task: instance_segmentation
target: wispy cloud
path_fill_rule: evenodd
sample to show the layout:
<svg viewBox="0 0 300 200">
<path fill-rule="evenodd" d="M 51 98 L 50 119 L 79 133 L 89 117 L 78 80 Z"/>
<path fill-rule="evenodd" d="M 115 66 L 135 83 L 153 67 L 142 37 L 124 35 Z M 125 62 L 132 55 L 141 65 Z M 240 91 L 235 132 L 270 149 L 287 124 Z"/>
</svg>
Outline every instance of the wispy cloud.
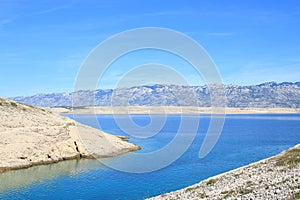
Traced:
<svg viewBox="0 0 300 200">
<path fill-rule="evenodd" d="M 63 59 L 57 61 L 56 64 L 56 65 L 60 67 L 59 70 L 66 71 L 72 69 L 79 69 L 79 68 L 86 57 L 87 52 L 83 52 L 81 53 L 76 53 L 65 56 Z"/>
<path fill-rule="evenodd" d="M 34 15 L 40 15 L 50 13 L 64 9 L 68 7 L 69 6 L 59 6 L 55 7 L 39 11 L 35 12 Z"/>
<path fill-rule="evenodd" d="M 141 14 L 144 16 L 165 16 L 180 15 L 186 15 L 199 14 L 194 10 L 165 10 L 167 11 L 154 12 Z"/>
<path fill-rule="evenodd" d="M 13 22 L 17 17 L 12 17 L 10 18 L 5 18 L 0 20 L 0 30 L 7 25 Z"/>
<path fill-rule="evenodd" d="M 0 66 L 5 66 L 12 65 L 16 64 L 19 65 L 23 63 L 24 63 L 24 58 L 25 54 L 22 52 L 0 52 Z"/>
<path fill-rule="evenodd" d="M 79 2 L 77 1 L 79 0 L 75 0 L 73 1 L 69 1 L 63 2 L 65 1 L 60 1 L 61 5 L 52 6 L 51 0 L 48 5 L 49 5 L 48 7 L 43 9 L 39 9 L 39 10 L 31 14 L 34 15 L 40 15 L 52 13 L 58 11 L 65 9 L 66 9 Z M 43 7 L 44 3 L 39 6 Z"/>
<path fill-rule="evenodd" d="M 0 21 L 0 25 L 4 25 L 12 22 L 14 20 L 12 19 L 3 19 Z"/>
<path fill-rule="evenodd" d="M 122 70 L 118 69 L 114 70 L 109 70 L 109 72 L 104 74 L 101 78 L 99 85 L 100 88 L 105 88 L 126 87 L 130 87 L 138 85 L 144 85 L 163 84 L 167 84 L 188 85 L 190 82 L 190 76 L 186 77 L 184 74 L 180 74 L 177 70 L 165 65 L 158 64 L 154 63 L 147 63 L 149 64 L 140 65 L 135 67 L 131 69 L 127 69 Z"/>
<path fill-rule="evenodd" d="M 205 34 L 208 34 L 206 35 L 213 36 L 231 36 L 236 34 L 233 32 L 209 32 Z"/>
<path fill-rule="evenodd" d="M 257 64 L 252 63 L 247 66 L 236 71 L 236 73 L 225 75 L 223 78 L 224 82 L 228 84 L 233 83 L 244 85 L 246 85 L 272 81 L 280 82 L 289 81 L 299 81 L 300 73 L 298 69 L 300 68 L 300 62 L 288 63 L 290 62 L 282 63 L 274 63 L 269 62 L 265 63 L 255 63 Z"/>
</svg>

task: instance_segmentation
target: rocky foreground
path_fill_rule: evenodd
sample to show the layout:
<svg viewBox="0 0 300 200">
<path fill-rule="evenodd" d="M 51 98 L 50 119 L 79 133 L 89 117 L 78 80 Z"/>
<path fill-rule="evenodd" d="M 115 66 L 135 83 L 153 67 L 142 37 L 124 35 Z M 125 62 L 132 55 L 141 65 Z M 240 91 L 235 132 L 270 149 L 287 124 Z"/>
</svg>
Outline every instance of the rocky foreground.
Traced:
<svg viewBox="0 0 300 200">
<path fill-rule="evenodd" d="M 250 199 L 255 200 L 257 199 L 262 200 L 271 199 L 269 200 L 282 199 L 287 200 L 300 199 L 300 144 L 278 155 L 252 164 L 245 167 L 239 168 L 223 174 L 218 175 L 202 181 L 199 183 L 183 189 L 151 198 L 151 200 L 160 200 L 164 199 L 167 200 L 182 199 L 186 200 L 193 199 L 207 199 L 211 200 L 224 199 Z"/>
<path fill-rule="evenodd" d="M 114 156 L 139 149 L 141 148 L 126 141 L 120 137 L 110 135 L 96 129 L 83 125 L 65 117 L 60 116 L 49 111 L 31 106 L 19 103 L 6 99 L 0 98 L 0 172 L 2 172 L 13 169 L 26 168 L 34 165 L 54 163 L 62 160 L 78 158 L 93 158 Z"/>
</svg>

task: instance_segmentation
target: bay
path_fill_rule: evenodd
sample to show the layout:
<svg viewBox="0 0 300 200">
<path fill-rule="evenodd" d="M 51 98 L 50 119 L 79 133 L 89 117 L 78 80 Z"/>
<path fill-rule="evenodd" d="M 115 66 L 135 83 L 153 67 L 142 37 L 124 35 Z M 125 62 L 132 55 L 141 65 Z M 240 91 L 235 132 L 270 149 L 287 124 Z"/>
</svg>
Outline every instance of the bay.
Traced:
<svg viewBox="0 0 300 200">
<path fill-rule="evenodd" d="M 226 115 L 225 124 L 221 135 L 214 149 L 204 159 L 199 159 L 198 154 L 210 121 L 210 115 L 200 115 L 199 127 L 195 138 L 192 144 L 180 158 L 167 167 L 154 172 L 137 174 L 121 172 L 107 167 L 96 160 L 84 159 L 68 161 L 42 166 L 37 166 L 27 169 L 12 171 L 0 174 L 0 199 L 142 199 L 182 188 L 198 182 L 209 177 L 277 154 L 286 149 L 300 143 L 300 114 L 244 114 L 242 115 Z M 154 114 L 152 119 L 147 115 L 130 115 L 131 119 L 140 126 L 145 127 L 155 119 L 166 120 L 161 130 L 153 137 L 141 139 L 129 137 L 129 141 L 142 147 L 142 151 L 127 154 L 122 156 L 129 156 L 135 153 L 142 153 L 154 151 L 162 148 L 174 138 L 180 125 L 182 115 L 171 115 L 163 116 Z M 100 129 L 111 134 L 128 136 L 115 122 L 116 118 L 122 121 L 125 115 L 97 115 L 97 120 L 100 125 Z M 82 123 L 99 128 L 91 115 L 81 115 L 77 120 Z M 184 115 L 185 118 L 195 118 L 195 115 Z M 189 130 L 185 130 L 185 134 L 189 134 Z M 67 116 L 72 118 L 72 114 Z"/>
</svg>

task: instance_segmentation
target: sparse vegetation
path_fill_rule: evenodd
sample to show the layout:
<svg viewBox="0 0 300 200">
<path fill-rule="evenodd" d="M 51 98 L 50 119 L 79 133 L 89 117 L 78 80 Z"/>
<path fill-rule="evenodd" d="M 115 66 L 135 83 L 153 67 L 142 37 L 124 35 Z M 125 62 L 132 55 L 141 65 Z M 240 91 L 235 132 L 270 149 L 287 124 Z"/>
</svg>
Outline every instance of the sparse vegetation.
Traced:
<svg viewBox="0 0 300 200">
<path fill-rule="evenodd" d="M 293 189 L 300 189 L 300 185 L 298 185 L 293 187 L 291 188 Z"/>
<path fill-rule="evenodd" d="M 229 198 L 227 197 L 233 196 L 231 195 L 235 193 L 235 191 L 233 190 L 229 190 L 231 191 L 224 191 L 220 193 L 222 194 L 226 194 L 224 197 L 224 199 Z"/>
<path fill-rule="evenodd" d="M 14 102 L 10 102 L 11 106 L 16 107 L 17 107 L 17 104 Z"/>
<path fill-rule="evenodd" d="M 207 183 L 207 185 L 214 185 L 215 184 L 217 180 L 214 179 L 210 179 Z"/>
<path fill-rule="evenodd" d="M 197 195 L 199 196 L 197 197 L 202 198 L 207 198 L 209 196 L 204 193 L 201 193 Z"/>
<path fill-rule="evenodd" d="M 65 126 L 65 128 L 67 128 L 71 126 L 75 126 L 76 124 L 73 122 L 69 122 L 71 123 L 67 123 Z"/>
<path fill-rule="evenodd" d="M 186 189 L 185 192 L 191 192 L 195 190 L 195 188 L 192 188 L 190 187 Z"/>
<path fill-rule="evenodd" d="M 247 184 L 249 186 L 251 186 L 255 184 L 251 181 L 247 181 L 246 185 Z"/>
<path fill-rule="evenodd" d="M 238 192 L 236 193 L 242 194 L 240 195 L 245 195 L 253 192 L 253 190 L 251 189 L 240 189 L 236 191 Z"/>
<path fill-rule="evenodd" d="M 199 186 L 194 186 L 196 187 L 192 187 L 186 188 L 185 192 L 190 192 L 195 190 L 201 187 Z"/>
<path fill-rule="evenodd" d="M 225 194 L 225 196 L 223 198 L 225 199 L 233 195 L 234 194 L 238 194 L 245 195 L 250 193 L 254 191 L 252 189 L 248 189 L 242 188 L 237 190 L 233 190 L 225 191 L 221 192 L 221 194 Z"/>
<path fill-rule="evenodd" d="M 300 200 L 300 192 L 298 192 L 293 196 L 295 197 L 290 200 Z"/>
<path fill-rule="evenodd" d="M 187 192 L 195 192 L 195 188 L 188 188 L 184 191 Z"/>
<path fill-rule="evenodd" d="M 176 197 L 187 198 L 191 197 L 197 199 L 207 198 L 212 199 L 235 199 L 246 198 L 261 199 L 265 198 L 265 192 L 268 191 L 270 195 L 270 199 L 276 199 L 277 197 L 292 200 L 300 200 L 300 180 L 298 171 L 300 167 L 300 149 L 298 145 L 270 159 L 263 160 L 255 165 L 253 168 L 251 164 L 248 168 L 239 169 L 235 171 L 221 175 L 216 178 L 208 179 L 198 184 L 185 189 L 184 192 L 173 192 L 176 194 L 180 194 Z M 235 182 L 231 182 L 233 178 Z M 214 195 L 211 191 L 215 191 Z"/>
<path fill-rule="evenodd" d="M 20 102 L 17 102 L 20 104 L 31 108 L 36 108 L 34 106 Z"/>
<path fill-rule="evenodd" d="M 296 165 L 300 164 L 300 149 L 295 148 L 293 149 L 287 150 L 284 154 L 277 159 L 276 165 L 279 166 L 287 166 L 291 168 L 296 166 Z"/>
<path fill-rule="evenodd" d="M 238 177 L 244 173 L 242 171 L 241 173 L 235 174 L 234 173 L 234 177 Z"/>
</svg>

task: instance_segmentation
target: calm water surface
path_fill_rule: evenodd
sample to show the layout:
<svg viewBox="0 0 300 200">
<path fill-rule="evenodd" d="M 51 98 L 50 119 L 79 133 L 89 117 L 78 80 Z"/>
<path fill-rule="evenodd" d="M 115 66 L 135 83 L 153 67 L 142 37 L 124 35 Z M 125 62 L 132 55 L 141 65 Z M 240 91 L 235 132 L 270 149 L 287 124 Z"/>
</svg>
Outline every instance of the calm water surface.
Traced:
<svg viewBox="0 0 300 200">
<path fill-rule="evenodd" d="M 60 162 L 60 163 L 43 166 L 38 166 L 23 170 L 18 170 L 0 174 L 0 199 L 122 199 L 142 199 L 181 188 L 198 182 L 206 178 L 259 160 L 276 154 L 300 142 L 300 114 L 264 114 L 259 115 L 227 115 L 224 128 L 220 138 L 217 144 L 211 153 L 203 159 L 198 158 L 199 151 L 210 120 L 209 116 L 205 115 L 201 115 L 198 132 L 194 142 L 181 158 L 169 166 L 156 172 L 137 174 L 133 174 L 116 171 L 102 165 L 96 160 L 91 160 L 85 159 Z M 144 149 L 140 152 L 152 151 L 160 148 L 172 140 L 177 131 L 180 124 L 181 115 L 168 115 L 165 125 L 159 133 L 153 137 L 146 139 L 140 139 L 130 138 L 130 141 L 139 145 Z M 112 115 L 97 115 L 102 130 L 117 135 L 126 135 L 117 126 Z M 147 115 L 133 115 L 133 121 L 141 126 L 145 126 L 151 121 Z M 96 127 L 90 116 L 85 115 L 77 121 Z M 157 118 L 162 117 L 157 114 Z M 192 115 L 190 117 L 196 117 Z"/>
</svg>

